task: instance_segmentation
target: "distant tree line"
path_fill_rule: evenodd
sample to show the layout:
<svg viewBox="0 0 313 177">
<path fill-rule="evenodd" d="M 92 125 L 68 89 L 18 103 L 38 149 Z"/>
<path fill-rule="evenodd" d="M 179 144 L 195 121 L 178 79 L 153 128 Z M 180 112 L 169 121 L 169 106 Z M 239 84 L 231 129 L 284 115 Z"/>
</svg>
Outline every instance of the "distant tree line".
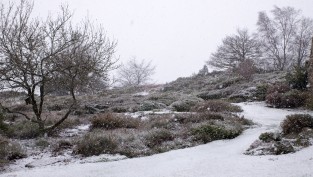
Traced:
<svg viewBox="0 0 313 177">
<path fill-rule="evenodd" d="M 238 29 L 236 34 L 227 36 L 223 40 L 221 44 L 213 54 L 212 52 L 210 59 L 207 64 L 220 69 L 242 70 L 242 66 L 248 66 L 257 68 L 263 70 L 281 70 L 279 71 L 289 70 L 295 67 L 302 67 L 305 61 L 309 58 L 310 52 L 310 44 L 313 33 L 313 19 L 301 16 L 301 11 L 291 7 L 284 7 L 280 8 L 275 6 L 270 16 L 265 12 L 259 12 L 257 24 L 257 31 L 251 35 L 247 29 Z"/>
</svg>

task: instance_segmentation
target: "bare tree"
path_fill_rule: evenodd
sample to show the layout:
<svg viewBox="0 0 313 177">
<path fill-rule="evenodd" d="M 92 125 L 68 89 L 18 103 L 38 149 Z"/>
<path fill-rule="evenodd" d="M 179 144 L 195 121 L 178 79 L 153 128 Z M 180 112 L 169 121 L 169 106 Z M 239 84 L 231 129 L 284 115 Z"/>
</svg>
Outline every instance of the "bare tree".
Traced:
<svg viewBox="0 0 313 177">
<path fill-rule="evenodd" d="M 154 67 L 151 63 L 151 61 L 147 62 L 145 60 L 137 61 L 135 57 L 133 57 L 133 58 L 126 63 L 126 64 L 121 66 L 118 70 L 118 74 L 119 82 L 124 86 L 137 86 L 145 84 L 147 84 L 147 82 L 151 80 L 151 76 L 154 74 L 155 70 L 155 65 Z"/>
<path fill-rule="evenodd" d="M 114 65 L 116 61 L 112 61 L 111 59 L 115 51 L 116 42 L 110 42 L 104 34 L 102 28 L 96 28 L 88 21 L 86 21 L 83 28 L 79 28 L 74 31 L 78 37 L 77 42 L 63 51 L 53 59 L 55 73 L 54 85 L 62 88 L 69 91 L 73 99 L 76 100 L 75 91 L 82 91 L 89 88 L 93 89 L 108 80 L 108 70 L 115 69 Z"/>
<path fill-rule="evenodd" d="M 266 57 L 271 60 L 275 70 L 284 70 L 288 69 L 295 64 L 300 66 L 308 56 L 310 38 L 308 35 L 312 34 L 312 20 L 307 18 L 300 17 L 300 11 L 295 9 L 291 7 L 284 7 L 282 8 L 276 7 L 271 11 L 274 18 L 270 18 L 265 12 L 259 12 L 258 23 L 257 21 L 258 31 L 258 35 L 263 47 L 263 52 Z"/>
<path fill-rule="evenodd" d="M 6 8 L 1 4 L 0 13 L 0 83 L 10 89 L 20 89 L 26 92 L 33 111 L 33 115 L 28 115 L 22 112 L 15 112 L 5 108 L 8 112 L 21 114 L 28 120 L 37 124 L 41 133 L 49 132 L 54 129 L 63 122 L 76 107 L 75 90 L 78 85 L 82 85 L 88 81 L 89 73 L 106 74 L 113 64 L 112 55 L 116 44 L 108 41 L 102 31 L 91 31 L 90 24 L 86 23 L 82 26 L 73 27 L 71 20 L 72 15 L 69 11 L 67 7 L 61 7 L 61 13 L 55 18 L 49 17 L 45 20 L 40 20 L 37 18 L 31 18 L 31 14 L 33 9 L 33 4 L 25 0 L 21 0 L 19 4 L 11 4 Z M 42 115 L 45 97 L 49 90 L 48 87 L 56 83 L 61 83 L 61 79 L 65 79 L 63 84 L 69 85 L 68 91 L 72 92 L 73 101 L 66 113 L 52 126 L 47 127 Z M 83 82 L 76 82 L 81 79 Z M 37 92 L 40 96 L 35 96 Z"/>
<path fill-rule="evenodd" d="M 260 46 L 258 41 L 253 37 L 249 35 L 248 30 L 244 29 L 243 30 L 239 29 L 238 29 L 236 34 L 231 36 L 227 36 L 222 42 L 222 45 L 219 46 L 216 52 L 212 54 L 210 60 L 206 62 L 208 63 L 206 64 L 222 69 L 232 69 L 236 68 L 239 64 L 239 63 L 243 62 L 248 59 L 251 60 L 257 60 L 260 56 Z"/>
<path fill-rule="evenodd" d="M 311 38 L 313 34 L 313 20 L 309 18 L 301 18 L 299 22 L 299 25 L 297 29 L 297 33 L 295 34 L 294 41 L 294 45 L 293 49 L 295 54 L 295 63 L 296 67 L 300 68 L 304 63 L 304 61 L 308 59 L 310 56 L 310 46 Z"/>
</svg>

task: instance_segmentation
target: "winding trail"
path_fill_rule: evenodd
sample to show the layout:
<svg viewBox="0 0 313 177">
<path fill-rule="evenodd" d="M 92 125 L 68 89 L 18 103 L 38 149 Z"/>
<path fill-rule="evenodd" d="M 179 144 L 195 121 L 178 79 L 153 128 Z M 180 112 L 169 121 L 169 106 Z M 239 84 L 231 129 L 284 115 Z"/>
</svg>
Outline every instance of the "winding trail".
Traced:
<svg viewBox="0 0 313 177">
<path fill-rule="evenodd" d="M 280 110 L 265 107 L 263 103 L 240 103 L 239 105 L 243 108 L 244 112 L 242 113 L 246 118 L 251 119 L 260 125 L 247 130 L 243 134 L 236 138 L 231 140 L 223 140 L 217 141 L 191 148 L 172 151 L 147 157 L 137 158 L 111 162 L 83 164 L 71 164 L 64 166 L 58 166 L 46 167 L 9 173 L 0 175 L 2 177 L 212 177 L 281 177 L 313 177 L 313 147 L 306 148 L 298 152 L 291 154 L 276 156 L 251 156 L 243 155 L 243 153 L 250 145 L 254 141 L 255 141 L 262 132 L 278 130 L 280 122 L 284 119 L 286 115 L 297 113 L 308 113 L 313 115 L 313 112 Z"/>
</svg>

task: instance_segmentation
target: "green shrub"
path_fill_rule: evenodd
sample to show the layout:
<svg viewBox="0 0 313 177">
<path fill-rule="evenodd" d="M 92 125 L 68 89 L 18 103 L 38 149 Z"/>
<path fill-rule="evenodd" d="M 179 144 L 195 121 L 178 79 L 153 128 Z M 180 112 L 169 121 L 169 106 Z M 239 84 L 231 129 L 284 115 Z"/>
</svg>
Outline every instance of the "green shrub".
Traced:
<svg viewBox="0 0 313 177">
<path fill-rule="evenodd" d="M 138 128 L 141 122 L 139 119 L 128 117 L 123 116 L 109 113 L 103 113 L 105 114 L 100 114 L 94 117 L 91 121 L 91 127 L 92 129 L 99 128 L 109 129 L 126 128 Z"/>
<path fill-rule="evenodd" d="M 240 106 L 234 105 L 228 102 L 220 100 L 208 100 L 203 102 L 202 102 L 193 107 L 193 111 L 200 112 L 204 112 L 208 111 L 215 112 L 242 112 L 242 108 L 241 110 Z"/>
<path fill-rule="evenodd" d="M 259 137 L 259 139 L 263 141 L 264 142 L 279 141 L 281 140 L 281 137 L 278 135 L 272 132 L 264 132 L 266 133 L 262 133 Z"/>
<path fill-rule="evenodd" d="M 208 124 L 207 125 L 203 125 L 196 128 L 193 128 L 191 131 L 192 135 L 194 135 L 196 141 L 201 141 L 204 143 L 210 142 L 215 140 L 226 139 L 231 139 L 236 137 L 241 134 L 242 130 L 229 130 L 224 127 Z"/>
<path fill-rule="evenodd" d="M 76 154 L 80 154 L 85 157 L 90 156 L 104 154 L 104 153 L 113 154 L 116 152 L 116 147 L 117 149 L 118 145 L 114 139 L 112 137 L 101 134 L 103 133 L 97 132 L 92 132 L 85 135 L 85 136 L 81 138 L 81 140 L 77 142 L 76 146 L 73 152 Z"/>
<path fill-rule="evenodd" d="M 301 132 L 303 128 L 307 127 L 309 128 L 313 128 L 313 118 L 311 115 L 307 114 L 294 114 L 292 115 L 288 115 L 283 121 L 281 124 L 281 126 L 283 134 L 297 133 Z"/>
<path fill-rule="evenodd" d="M 307 88 L 308 80 L 308 76 L 307 67 L 295 67 L 293 71 L 288 73 L 286 76 L 286 79 L 289 84 L 291 88 L 301 90 L 306 90 Z"/>
<path fill-rule="evenodd" d="M 157 146 L 160 146 L 163 142 L 168 141 L 172 141 L 174 139 L 174 135 L 168 130 L 164 129 L 160 129 L 150 132 L 145 138 L 146 142 L 145 143 L 149 148 L 153 148 Z"/>
<path fill-rule="evenodd" d="M 260 101 L 264 101 L 266 99 L 267 91 L 269 86 L 266 84 L 262 84 L 264 85 L 259 85 L 256 87 L 256 91 L 255 95 L 256 99 Z"/>
</svg>

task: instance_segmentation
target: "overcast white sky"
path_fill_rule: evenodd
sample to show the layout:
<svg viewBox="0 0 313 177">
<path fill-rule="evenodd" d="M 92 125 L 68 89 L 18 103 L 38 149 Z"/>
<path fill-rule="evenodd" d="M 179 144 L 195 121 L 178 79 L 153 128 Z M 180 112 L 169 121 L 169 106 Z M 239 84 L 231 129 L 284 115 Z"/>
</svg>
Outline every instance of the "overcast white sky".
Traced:
<svg viewBox="0 0 313 177">
<path fill-rule="evenodd" d="M 280 7 L 285 6 L 291 6 L 301 10 L 304 16 L 313 17 L 313 0 L 35 0 L 35 12 L 43 16 L 48 12 L 55 13 L 60 4 L 67 3 L 74 12 L 74 18 L 78 21 L 87 15 L 92 19 L 102 24 L 110 37 L 118 40 L 117 53 L 121 62 L 127 61 L 130 57 L 135 56 L 139 59 L 151 60 L 156 67 L 155 81 L 159 83 L 163 83 L 171 81 L 179 77 L 189 76 L 202 68 L 205 62 L 215 50 L 225 36 L 235 33 L 237 28 L 247 28 L 252 32 L 255 28 L 259 11 L 270 11 L 276 5 Z"/>
</svg>

